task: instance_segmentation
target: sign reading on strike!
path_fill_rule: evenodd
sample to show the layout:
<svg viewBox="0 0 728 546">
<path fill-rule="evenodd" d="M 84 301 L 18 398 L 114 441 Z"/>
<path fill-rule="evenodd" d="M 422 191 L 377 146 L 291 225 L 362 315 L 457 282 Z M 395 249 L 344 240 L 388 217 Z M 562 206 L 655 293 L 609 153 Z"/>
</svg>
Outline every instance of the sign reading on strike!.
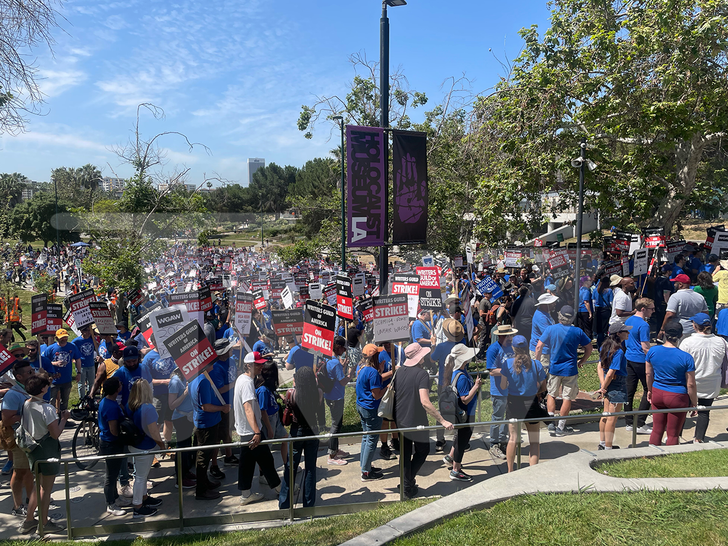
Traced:
<svg viewBox="0 0 728 546">
<path fill-rule="evenodd" d="M 141 290 L 137 288 L 133 290 L 128 293 L 128 299 L 132 305 L 137 306 L 141 305 L 144 300 L 144 296 Z"/>
<path fill-rule="evenodd" d="M 417 275 L 407 275 L 395 274 L 392 279 L 392 295 L 405 294 L 408 296 L 408 312 L 410 317 L 416 318 L 419 302 L 420 277 Z"/>
<path fill-rule="evenodd" d="M 46 324 L 47 322 L 47 294 L 39 294 L 31 298 L 31 308 L 32 318 L 31 333 L 34 335 L 45 332 L 47 328 Z"/>
<path fill-rule="evenodd" d="M 179 306 L 162 309 L 152 312 L 150 316 L 152 325 L 153 332 L 160 358 L 167 358 L 171 356 L 163 342 L 172 336 L 182 325 L 189 323 L 189 316 L 185 306 Z"/>
<path fill-rule="evenodd" d="M 271 280 L 271 298 L 277 299 L 281 299 L 282 295 L 282 291 L 287 287 L 286 281 L 278 279 L 279 280 Z"/>
<path fill-rule="evenodd" d="M 52 304 L 48 303 L 47 306 L 47 310 L 46 333 L 55 335 L 55 333 L 58 329 L 62 328 L 63 310 L 63 305 L 59 304 Z"/>
<path fill-rule="evenodd" d="M 442 300 L 441 291 L 439 288 L 435 289 L 425 288 L 421 287 L 419 291 L 419 306 L 423 309 L 438 311 L 442 310 Z"/>
<path fill-rule="evenodd" d="M 644 239 L 644 243 L 646 248 L 651 249 L 657 248 L 664 245 L 666 240 L 665 235 L 665 231 L 664 227 L 650 227 L 643 230 Z M 711 244 L 713 239 L 710 239 Z"/>
<path fill-rule="evenodd" d="M 408 303 L 406 294 L 397 295 L 383 296 L 374 299 L 374 336 L 377 344 L 389 341 L 395 341 L 404 340 L 409 338 L 409 324 Z"/>
<path fill-rule="evenodd" d="M 238 292 L 236 296 L 235 309 L 235 328 L 243 335 L 249 335 L 251 326 L 253 302 L 253 298 L 252 294 L 242 292 Z"/>
<path fill-rule="evenodd" d="M 117 330 L 111 313 L 105 302 L 90 302 L 89 307 L 90 311 L 100 335 L 117 335 Z"/>
<path fill-rule="evenodd" d="M 336 311 L 334 307 L 319 303 L 309 299 L 305 304 L 305 309 L 302 341 L 301 346 L 316 352 L 320 352 L 327 356 L 333 356 L 333 344 L 335 331 Z"/>
<path fill-rule="evenodd" d="M 366 298 L 358 304 L 357 308 L 361 313 L 363 322 L 367 323 L 372 321 L 374 317 L 373 306 L 373 300 L 370 298 Z"/>
<path fill-rule="evenodd" d="M 213 306 L 212 301 L 210 287 L 203 287 L 198 291 L 198 295 L 200 303 L 200 310 L 204 313 L 211 310 Z"/>
<path fill-rule="evenodd" d="M 336 280 L 337 296 L 336 300 L 337 306 L 337 312 L 340 317 L 353 321 L 352 283 L 351 280 L 348 276 L 342 275 L 337 275 Z"/>
<path fill-rule="evenodd" d="M 568 263 L 567 258 L 562 252 L 557 254 L 552 254 L 548 261 L 549 266 L 551 273 L 552 278 L 557 279 L 569 275 L 570 271 L 570 267 Z"/>
<path fill-rule="evenodd" d="M 216 353 L 195 319 L 174 332 L 162 343 L 175 362 L 187 381 L 189 382 L 202 372 L 206 367 L 214 362 L 216 358 Z"/>
<path fill-rule="evenodd" d="M 263 291 L 259 289 L 253 291 L 252 297 L 254 305 L 256 310 L 260 310 L 266 307 L 266 304 Z"/>
<path fill-rule="evenodd" d="M 82 292 L 69 296 L 69 309 L 73 317 L 76 329 L 79 329 L 93 322 L 93 318 L 91 314 L 88 306 L 90 302 L 95 301 L 96 297 L 94 292 L 91 288 Z"/>
<path fill-rule="evenodd" d="M 327 285 L 324 289 L 324 295 L 329 305 L 336 305 L 337 293 L 336 285 L 332 283 Z"/>
<path fill-rule="evenodd" d="M 1 375 L 8 371 L 14 364 L 16 360 L 7 350 L 6 347 L 0 344 L 0 375 Z"/>
<path fill-rule="evenodd" d="M 298 335 L 303 334 L 303 315 L 300 309 L 294 309 L 290 310 L 272 310 L 272 317 L 275 333 L 279 337 L 283 336 Z"/>
<path fill-rule="evenodd" d="M 720 224 L 722 225 L 717 225 L 708 227 L 706 231 L 707 231 L 707 235 L 706 239 L 705 246 L 709 251 L 712 250 L 712 246 L 716 233 L 725 231 L 725 224 Z M 664 243 L 664 228 L 659 228 L 662 229 L 663 239 Z"/>
</svg>

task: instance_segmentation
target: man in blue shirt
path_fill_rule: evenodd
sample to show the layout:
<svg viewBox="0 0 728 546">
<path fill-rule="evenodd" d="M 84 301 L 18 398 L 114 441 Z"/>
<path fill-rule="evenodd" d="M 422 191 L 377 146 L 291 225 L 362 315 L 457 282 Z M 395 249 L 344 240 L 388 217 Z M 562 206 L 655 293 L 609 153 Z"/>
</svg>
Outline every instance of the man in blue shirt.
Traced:
<svg viewBox="0 0 728 546">
<path fill-rule="evenodd" d="M 230 391 L 234 389 L 237 374 L 231 357 L 235 347 L 231 341 L 226 339 L 216 340 L 214 347 L 217 355 L 217 360 L 210 372 L 210 376 L 226 404 L 231 404 Z M 230 414 L 222 413 L 219 434 L 221 442 L 225 444 L 232 442 L 230 419 Z M 224 479 L 225 475 L 219 468 L 217 457 L 213 456 L 211 464 L 210 473 L 215 479 Z M 239 459 L 233 455 L 231 448 L 226 448 L 224 461 L 226 465 L 239 465 Z"/>
<path fill-rule="evenodd" d="M 326 362 L 326 372 L 334 385 L 331 391 L 324 393 L 324 399 L 329 408 L 331 416 L 331 426 L 330 433 L 334 435 L 340 433 L 343 420 L 345 386 L 352 378 L 353 369 L 348 375 L 344 369 L 339 358 L 346 352 L 347 341 L 343 336 L 336 336 L 333 345 L 334 357 Z M 339 438 L 333 437 L 329 439 L 328 464 L 335 465 L 344 465 L 348 462 L 343 459 L 350 454 L 339 449 Z"/>
<path fill-rule="evenodd" d="M 259 340 L 255 342 L 252 348 L 253 352 L 258 352 L 262 355 L 272 354 L 273 350 L 271 345 L 271 341 L 264 333 L 260 333 Z"/>
<path fill-rule="evenodd" d="M 285 365 L 287 370 L 296 370 L 301 367 L 308 367 L 313 368 L 314 360 L 314 355 L 310 353 L 296 342 L 296 343 L 292 348 L 287 356 Z"/>
<path fill-rule="evenodd" d="M 153 379 L 149 368 L 140 364 L 140 357 L 139 350 L 133 346 L 128 346 L 123 351 L 123 366 L 116 371 L 113 376 L 118 378 L 122 384 L 119 396 L 119 401 L 122 407 L 126 407 L 131 389 L 132 384 L 136 381 L 142 379 L 148 381 L 151 387 Z"/>
<path fill-rule="evenodd" d="M 649 320 L 655 310 L 655 304 L 653 300 L 648 298 L 640 298 L 635 303 L 635 314 L 625 321 L 625 325 L 632 328 L 625 343 L 626 349 L 625 355 L 627 362 L 627 400 L 624 411 L 633 411 L 633 402 L 638 384 L 642 383 L 643 395 L 639 407 L 640 412 L 650 408 L 650 403 L 647 399 L 647 385 L 645 361 L 646 355 L 650 348 L 650 333 Z M 646 423 L 647 414 L 638 416 L 638 426 L 637 433 L 642 434 L 651 434 L 652 430 Z M 625 417 L 626 431 L 631 431 L 633 426 L 633 416 L 629 415 Z"/>
<path fill-rule="evenodd" d="M 51 397 L 54 405 L 60 395 L 60 410 L 63 411 L 67 409 L 69 396 L 73 377 L 72 373 L 73 369 L 72 364 L 76 365 L 76 380 L 80 381 L 81 365 L 81 355 L 76 346 L 68 343 L 68 332 L 64 329 L 58 329 L 55 335 L 57 342 L 46 348 L 42 355 L 51 360 L 57 375 L 53 382 L 51 389 Z"/>
<path fill-rule="evenodd" d="M 572 325 L 575 314 L 574 310 L 570 305 L 566 305 L 561 308 L 558 315 L 559 323 L 548 327 L 542 334 L 535 351 L 536 359 L 540 359 L 543 348 L 547 346 L 550 350 L 550 365 L 549 369 L 547 407 L 550 415 L 555 415 L 556 397 L 562 388 L 562 403 L 560 413 L 561 417 L 569 415 L 572 402 L 578 395 L 578 371 L 588 359 L 592 351 L 591 339 L 580 329 Z M 569 433 L 573 433 L 573 427 L 566 427 L 565 420 L 560 419 L 558 426 L 549 425 L 549 431 L 552 436 L 563 436 Z M 578 356 L 577 352 L 580 347 L 584 349 L 584 356 L 577 362 Z"/>
<path fill-rule="evenodd" d="M 492 421 L 505 421 L 507 405 L 508 389 L 501 389 L 500 382 L 500 369 L 508 358 L 512 358 L 514 354 L 511 344 L 512 338 L 518 331 L 509 325 L 500 325 L 491 332 L 497 336 L 497 341 L 491 344 L 486 352 L 486 358 L 487 368 L 490 372 L 490 390 L 492 405 Z M 505 453 L 508 442 L 508 426 L 505 422 L 500 425 L 491 425 L 490 432 L 490 451 L 491 455 L 500 459 L 506 459 Z"/>
<path fill-rule="evenodd" d="M 81 365 L 82 363 L 80 378 L 78 382 L 78 387 L 79 399 L 82 400 L 91 389 L 94 383 L 96 368 L 95 370 L 96 358 L 95 343 L 92 337 L 92 332 L 91 325 L 89 324 L 81 328 L 81 336 L 74 339 L 71 343 L 76 346 L 81 356 Z"/>
<path fill-rule="evenodd" d="M 551 314 L 558 299 L 554 294 L 544 293 L 537 299 L 536 308 L 532 321 L 531 337 L 529 347 L 530 355 L 532 359 L 537 359 L 535 351 L 542 334 L 548 327 L 554 324 Z M 550 362 L 550 351 L 548 347 L 542 348 L 542 356 L 540 359 L 545 372 L 548 374 Z"/>
</svg>

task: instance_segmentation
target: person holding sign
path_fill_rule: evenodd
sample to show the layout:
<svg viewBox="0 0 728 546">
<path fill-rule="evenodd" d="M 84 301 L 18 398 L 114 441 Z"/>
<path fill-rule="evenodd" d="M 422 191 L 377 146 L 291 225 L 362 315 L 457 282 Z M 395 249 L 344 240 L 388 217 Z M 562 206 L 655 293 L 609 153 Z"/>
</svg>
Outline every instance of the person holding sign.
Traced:
<svg viewBox="0 0 728 546">
<path fill-rule="evenodd" d="M 58 329 L 55 335 L 57 341 L 44 351 L 43 356 L 50 359 L 54 367 L 55 372 L 61 375 L 54 380 L 51 390 L 51 396 L 54 405 L 58 407 L 61 412 L 67 410 L 72 381 L 72 362 L 76 367 L 76 380 L 79 381 L 81 377 L 81 355 L 76 346 L 68 343 L 68 332 L 64 329 Z"/>
<path fill-rule="evenodd" d="M 331 427 L 330 432 L 333 436 L 341 431 L 343 420 L 345 385 L 353 379 L 356 370 L 352 369 L 346 372 L 339 358 L 346 353 L 347 340 L 340 336 L 335 336 L 333 346 L 334 357 L 327 361 L 323 373 L 327 374 L 334 385 L 329 392 L 324 392 L 324 398 L 331 414 Z M 339 449 L 339 440 L 336 436 L 329 439 L 329 455 L 327 463 L 333 465 L 345 465 L 346 461 L 342 459 L 350 454 Z"/>
<path fill-rule="evenodd" d="M 96 368 L 95 342 L 92 336 L 91 324 L 87 324 L 80 329 L 81 336 L 74 339 L 71 343 L 76 346 L 80 354 L 81 358 L 80 380 L 78 382 L 78 387 L 79 399 L 83 400 L 92 387 L 94 383 Z"/>
</svg>

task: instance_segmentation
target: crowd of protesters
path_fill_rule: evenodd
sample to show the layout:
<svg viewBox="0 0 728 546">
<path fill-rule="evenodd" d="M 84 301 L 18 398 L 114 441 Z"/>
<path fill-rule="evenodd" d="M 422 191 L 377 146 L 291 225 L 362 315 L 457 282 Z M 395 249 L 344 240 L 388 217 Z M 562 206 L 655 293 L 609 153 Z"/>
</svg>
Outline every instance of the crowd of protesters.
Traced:
<svg viewBox="0 0 728 546">
<path fill-rule="evenodd" d="M 320 358 L 301 346 L 298 336 L 276 337 L 270 311 L 283 305 L 272 297 L 253 315 L 250 335 L 241 337 L 235 328 L 231 291 L 223 288 L 214 293 L 214 306 L 205 315 L 203 331 L 215 349 L 216 360 L 209 372 L 187 382 L 172 358 L 161 358 L 153 337 L 145 338 L 135 322 L 152 308 L 168 305 L 168 295 L 216 274 L 215 253 L 176 247 L 159 262 L 147 265 L 152 282 L 135 305 L 111 288 L 101 293 L 117 320 L 118 335 L 99 336 L 89 324 L 70 343 L 67 329 L 15 344 L 13 329 L 0 331 L 0 341 L 18 361 L 2 380 L 3 445 L 10 457 L 2 473 L 12 473 L 13 514 L 23 519 L 19 532 L 32 533 L 38 524 L 33 511 L 39 505 L 44 532 L 60 532 L 63 527 L 48 519 L 49 492 L 59 465 L 40 464 L 41 499 L 36 499 L 31 464 L 60 456 L 59 436 L 64 427 L 74 427 L 67 411 L 73 379 L 77 382 L 80 400 L 99 396 L 100 455 L 129 455 L 106 460 L 104 494 L 108 513 L 122 517 L 130 506 L 133 519 L 153 516 L 163 501 L 149 494 L 148 472 L 160 463 L 149 450 L 166 450 L 174 438 L 177 447 L 199 446 L 198 451 L 176 454 L 183 489 L 194 489 L 198 502 L 220 499 L 219 487 L 226 476 L 219 463 L 236 468 L 242 506 L 264 499 L 252 486 L 256 467 L 260 468 L 260 483 L 274 490 L 282 509 L 290 504 L 289 464 L 297 472 L 303 458 L 303 506 L 316 503 L 317 434 L 326 432 L 326 406 L 332 435 L 341 432 L 347 383 L 355 383 L 356 408 L 363 431 L 386 431 L 363 436 L 358 460 L 362 482 L 376 481 L 385 476 L 374 462 L 403 457 L 405 497 L 418 495 L 417 475 L 432 450 L 428 431 L 388 435 L 386 429 L 427 426 L 432 418 L 443 427 L 436 432 L 435 451 L 447 467 L 449 480 L 470 482 L 465 454 L 469 448 L 483 375 L 468 371 L 471 361 L 485 361 L 493 411 L 488 445 L 491 454 L 513 470 L 518 437 L 509 419 L 542 419 L 553 437 L 574 434 L 565 419 L 579 394 L 578 376 L 596 348 L 599 354 L 597 369 L 605 411 L 631 410 L 640 383 L 644 394 L 638 408 L 668 409 L 711 405 L 721 388 L 728 345 L 728 263 L 693 250 L 690 262 L 681 253 L 654 276 L 633 277 L 606 273 L 600 262 L 590 262 L 577 280 L 568 275 L 555 280 L 543 266 L 528 264 L 509 273 L 502 262 L 479 270 L 459 268 L 443 270 L 443 307 L 435 312 L 420 309 L 410 325 L 410 338 L 403 343 L 378 342 L 358 305 L 373 294 L 373 286 L 355 300 L 355 320 L 338 322 L 332 357 Z M 650 435 L 650 444 L 677 444 L 682 433 L 686 412 L 656 413 L 649 427 L 645 416 L 626 420 L 626 429 Z M 227 250 L 248 268 L 271 273 L 285 269 L 266 255 L 243 249 Z M 333 436 L 328 442 L 326 464 L 343 467 L 354 460 Z M 617 418 L 605 417 L 600 422 L 600 449 L 613 449 Z M 270 447 L 260 440 L 301 438 L 282 448 L 283 478 L 278 475 Z M 293 386 L 280 395 L 275 353 L 284 354 L 284 367 L 294 371 Z M 539 423 L 527 424 L 530 465 L 539 463 Z M 710 414 L 707 409 L 698 411 L 694 442 L 704 442 Z M 40 445 L 29 453 L 16 444 L 19 426 Z M 391 416 L 380 417 L 379 407 L 389 388 L 395 393 Z M 476 288 L 487 274 L 504 295 Z M 73 262 L 73 253 L 56 261 L 44 250 L 47 267 Z M 219 444 L 232 442 L 235 433 L 240 450 L 219 451 Z M 445 432 L 458 426 L 448 450 Z M 96 284 L 78 273 L 79 287 Z M 316 267 L 337 272 L 329 262 L 322 260 Z"/>
</svg>

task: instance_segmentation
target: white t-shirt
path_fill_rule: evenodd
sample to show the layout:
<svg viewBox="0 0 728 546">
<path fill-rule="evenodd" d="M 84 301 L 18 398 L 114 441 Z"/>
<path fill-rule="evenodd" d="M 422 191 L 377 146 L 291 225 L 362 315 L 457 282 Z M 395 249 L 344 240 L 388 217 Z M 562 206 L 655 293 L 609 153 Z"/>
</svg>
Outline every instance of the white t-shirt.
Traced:
<svg viewBox="0 0 728 546">
<path fill-rule="evenodd" d="M 51 404 L 44 402 L 39 402 L 35 400 L 30 400 L 24 407 L 22 421 L 24 427 L 27 431 L 36 441 L 39 440 L 48 433 L 48 426 L 55 421 L 57 421 L 58 417 L 55 409 Z"/>
<path fill-rule="evenodd" d="M 256 394 L 253 379 L 246 374 L 242 374 L 237 379 L 235 383 L 233 406 L 234 406 L 236 432 L 242 437 L 247 436 L 252 436 L 255 431 L 248 422 L 244 405 L 247 402 L 251 401 L 256 422 L 260 431 L 262 426 L 261 419 L 261 413 Z"/>
<path fill-rule="evenodd" d="M 723 339 L 713 334 L 705 335 L 696 332 L 689 336 L 682 338 L 679 348 L 692 356 L 695 362 L 695 376 L 697 387 L 697 398 L 708 398 L 713 399 L 717 397 L 720 391 L 722 362 L 727 350 L 727 344 Z"/>
<path fill-rule="evenodd" d="M 632 299 L 630 295 L 618 287 L 613 288 L 614 297 L 612 307 L 612 312 L 609 323 L 611 325 L 619 322 L 623 323 L 628 317 L 619 317 L 617 314 L 617 310 L 632 312 Z"/>
</svg>

